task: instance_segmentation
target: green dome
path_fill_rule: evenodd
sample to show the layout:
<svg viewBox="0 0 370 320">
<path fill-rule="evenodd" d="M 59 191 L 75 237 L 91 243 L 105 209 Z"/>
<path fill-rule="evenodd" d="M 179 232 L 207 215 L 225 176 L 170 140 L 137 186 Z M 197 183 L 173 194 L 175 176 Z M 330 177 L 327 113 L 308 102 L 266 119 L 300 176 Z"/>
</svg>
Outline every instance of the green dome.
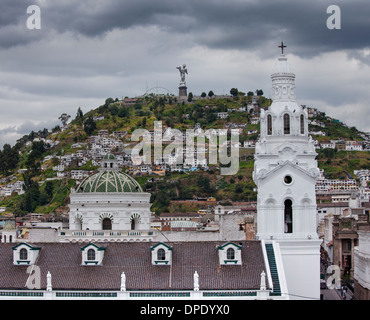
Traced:
<svg viewBox="0 0 370 320">
<path fill-rule="evenodd" d="M 104 156 L 104 160 L 115 160 L 115 156 L 113 154 L 109 153 Z"/>
<path fill-rule="evenodd" d="M 109 171 L 101 171 L 90 176 L 83 180 L 77 189 L 77 193 L 105 192 L 143 192 L 142 188 L 137 181 L 125 173 L 119 172 L 115 170 Z"/>
</svg>

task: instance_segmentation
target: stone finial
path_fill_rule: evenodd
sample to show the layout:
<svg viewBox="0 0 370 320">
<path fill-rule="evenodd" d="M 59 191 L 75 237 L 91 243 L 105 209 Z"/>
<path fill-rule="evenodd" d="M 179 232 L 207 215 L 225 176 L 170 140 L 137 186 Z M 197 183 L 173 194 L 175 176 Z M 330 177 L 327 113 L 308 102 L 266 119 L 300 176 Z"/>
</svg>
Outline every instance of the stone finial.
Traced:
<svg viewBox="0 0 370 320">
<path fill-rule="evenodd" d="M 197 272 L 198 271 L 195 271 L 194 276 L 194 291 L 199 291 L 199 276 Z"/>
<path fill-rule="evenodd" d="M 47 284 L 46 291 L 52 291 L 51 275 L 50 271 L 48 271 L 47 276 Z"/>
<path fill-rule="evenodd" d="M 120 291 L 126 291 L 126 277 L 124 272 L 122 272 L 121 277 L 121 286 Z"/>
<path fill-rule="evenodd" d="M 262 271 L 261 275 L 260 290 L 266 290 L 266 275 L 264 271 Z"/>
</svg>

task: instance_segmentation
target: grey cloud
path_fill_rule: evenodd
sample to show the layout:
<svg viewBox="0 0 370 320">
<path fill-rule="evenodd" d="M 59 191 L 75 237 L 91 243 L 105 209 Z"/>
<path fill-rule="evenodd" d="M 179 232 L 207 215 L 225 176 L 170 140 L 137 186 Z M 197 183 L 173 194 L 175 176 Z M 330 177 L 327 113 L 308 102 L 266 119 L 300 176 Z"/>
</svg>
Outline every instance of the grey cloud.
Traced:
<svg viewBox="0 0 370 320">
<path fill-rule="evenodd" d="M 333 3 L 327 0 L 299 1 L 288 0 L 232 1 L 207 0 L 197 1 L 150 0 L 127 1 L 109 0 L 111 1 L 57 1 L 41 3 L 43 37 L 47 36 L 48 32 L 55 31 L 60 33 L 69 32 L 90 37 L 104 37 L 106 33 L 115 29 L 129 29 L 134 27 L 155 25 L 162 29 L 179 35 L 192 34 L 193 42 L 214 48 L 239 49 L 248 49 L 255 50 L 263 55 L 268 55 L 266 47 L 283 39 L 289 46 L 289 50 L 301 56 L 310 57 L 324 52 L 345 49 L 359 49 L 369 46 L 367 33 L 370 27 L 370 21 L 368 15 L 370 5 L 368 1 L 356 0 L 339 3 L 342 14 L 342 30 L 329 30 L 326 26 L 326 21 L 329 16 L 326 12 L 327 7 Z M 24 19 L 26 4 L 25 0 L 22 5 L 5 7 L 2 14 L 6 19 L 2 22 L 3 26 L 18 24 Z M 0 31 L 1 46 L 7 46 L 38 40 L 28 35 L 21 34 L 15 37 L 2 35 Z M 13 20 L 9 19 L 13 16 L 17 17 Z M 212 36 L 217 33 L 217 37 Z"/>
<path fill-rule="evenodd" d="M 50 121 L 37 123 L 30 121 L 26 121 L 19 125 L 15 125 L 0 129 L 0 148 L 2 149 L 3 145 L 7 143 L 14 145 L 16 141 L 23 136 L 30 133 L 32 131 L 38 132 L 39 130 L 43 130 L 44 128 L 51 129 L 57 125 L 57 121 Z"/>
<path fill-rule="evenodd" d="M 369 55 L 361 49 L 369 48 L 368 33 L 370 22 L 368 16 L 370 1 L 357 0 L 337 2 L 342 10 L 342 30 L 330 30 L 326 29 L 326 8 L 333 3 L 327 0 L 300 1 L 294 0 L 189 0 L 185 1 L 167 0 L 135 0 L 127 1 L 110 0 L 16 1 L 0 1 L 0 61 L 2 61 L 0 77 L 2 127 L 9 126 L 6 131 L 0 131 L 0 140 L 6 135 L 26 133 L 21 126 L 11 127 L 15 122 L 24 123 L 26 119 L 36 119 L 34 123 L 43 121 L 48 117 L 57 118 L 60 113 L 66 111 L 73 116 L 80 105 L 88 110 L 96 107 L 107 97 L 131 96 L 144 93 L 147 87 L 163 86 L 176 93 L 179 79 L 176 65 L 187 63 L 189 71 L 188 81 L 189 89 L 196 94 L 213 89 L 217 94 L 228 93 L 231 87 L 236 86 L 241 90 L 262 88 L 266 92 L 270 91 L 269 68 L 261 69 L 269 60 L 272 69 L 274 59 L 279 53 L 278 45 L 282 40 L 288 45 L 287 52 L 302 58 L 319 71 L 327 61 L 319 56 L 327 52 L 346 50 L 349 58 L 354 57 L 365 65 L 370 65 Z M 334 61 L 332 68 L 321 73 L 323 78 L 333 82 L 328 84 L 315 78 L 316 74 L 306 67 L 305 73 L 297 73 L 297 79 L 305 83 L 297 89 L 299 98 L 308 99 L 313 96 L 329 105 L 344 108 L 355 95 L 367 98 L 366 87 L 367 75 L 357 82 L 353 76 L 357 69 L 350 69 L 351 74 L 339 73 L 338 62 Z M 42 23 L 42 30 L 26 30 L 26 9 L 29 4 L 40 4 Z M 38 124 L 25 130 L 43 130 L 43 124 Z M 350 64 L 350 59 L 340 58 L 341 63 Z M 351 94 L 341 94 L 349 88 Z"/>
</svg>

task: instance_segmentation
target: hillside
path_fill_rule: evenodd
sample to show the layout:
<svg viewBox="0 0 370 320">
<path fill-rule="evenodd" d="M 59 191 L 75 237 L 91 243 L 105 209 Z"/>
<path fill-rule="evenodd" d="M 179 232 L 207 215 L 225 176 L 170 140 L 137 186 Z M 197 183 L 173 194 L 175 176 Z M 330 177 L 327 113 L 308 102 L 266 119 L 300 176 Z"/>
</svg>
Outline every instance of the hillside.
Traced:
<svg viewBox="0 0 370 320">
<path fill-rule="evenodd" d="M 170 201 L 212 197 L 226 204 L 235 201 L 256 201 L 255 185 L 252 180 L 254 145 L 259 133 L 258 117 L 261 108 L 267 108 L 272 102 L 264 97 L 240 94 L 234 97 L 193 97 L 192 101 L 178 102 L 176 97 L 151 95 L 138 99 L 128 99 L 122 100 L 107 98 L 104 104 L 83 114 L 79 107 L 74 118 L 65 114 L 60 117 L 63 125 L 55 127 L 51 133 L 46 129 L 31 133 L 19 139 L 14 147 L 5 146 L 1 154 L 1 179 L 3 186 L 11 184 L 24 183 L 26 192 L 21 195 L 14 193 L 0 198 L 0 207 L 7 207 L 7 211 L 22 215 L 28 212 L 50 213 L 67 206 L 70 188 L 75 186 L 77 180 L 70 175 L 73 170 L 84 170 L 89 173 L 97 170 L 98 164 L 92 152 L 95 137 L 105 129 L 104 139 L 111 143 L 105 151 L 124 157 L 137 142 L 132 143 L 131 136 L 135 129 L 140 128 L 153 131 L 154 121 L 162 121 L 163 128 L 169 127 L 183 131 L 197 127 L 205 130 L 213 128 L 223 129 L 227 128 L 240 130 L 239 172 L 232 176 L 220 175 L 220 165 L 207 166 L 207 170 L 168 172 L 164 175 L 141 173 L 126 162 L 122 169 L 134 176 L 146 191 L 152 194 L 153 205 L 152 210 L 158 213 L 169 211 L 188 211 L 200 209 Z M 362 149 L 368 147 L 368 137 L 363 133 L 327 116 L 323 113 L 309 108 L 309 130 L 318 147 L 318 165 L 331 179 L 346 179 L 354 176 L 354 169 L 370 169 L 370 156 L 368 151 L 353 151 L 339 150 L 340 141 L 353 141 L 361 145 Z M 64 176 L 59 176 L 56 167 L 64 165 Z M 334 140 L 338 142 L 334 148 L 325 148 Z M 221 118 L 227 112 L 228 118 Z"/>
</svg>

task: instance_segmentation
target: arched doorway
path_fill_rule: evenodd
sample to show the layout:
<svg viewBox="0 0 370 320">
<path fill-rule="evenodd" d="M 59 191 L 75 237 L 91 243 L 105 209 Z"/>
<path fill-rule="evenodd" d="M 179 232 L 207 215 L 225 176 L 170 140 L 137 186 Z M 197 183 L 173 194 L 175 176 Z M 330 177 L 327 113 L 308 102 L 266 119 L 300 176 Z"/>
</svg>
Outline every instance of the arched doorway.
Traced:
<svg viewBox="0 0 370 320">
<path fill-rule="evenodd" d="M 135 219 L 132 219 L 131 222 L 131 230 L 135 230 L 136 224 L 136 223 Z"/>
<path fill-rule="evenodd" d="M 138 229 L 138 225 L 139 225 L 141 221 L 141 216 L 139 215 L 141 214 L 135 213 L 131 215 L 130 220 L 131 230 L 136 230 Z"/>
<path fill-rule="evenodd" d="M 80 218 L 77 218 L 75 221 L 76 226 L 76 230 L 82 230 L 82 222 Z"/>
<path fill-rule="evenodd" d="M 288 199 L 284 201 L 284 224 L 285 228 L 284 232 L 287 233 L 292 233 L 293 231 L 293 219 L 292 204 L 292 200 Z"/>
<path fill-rule="evenodd" d="M 110 218 L 104 218 L 102 221 L 102 229 L 105 230 L 112 230 L 112 222 Z"/>
</svg>

